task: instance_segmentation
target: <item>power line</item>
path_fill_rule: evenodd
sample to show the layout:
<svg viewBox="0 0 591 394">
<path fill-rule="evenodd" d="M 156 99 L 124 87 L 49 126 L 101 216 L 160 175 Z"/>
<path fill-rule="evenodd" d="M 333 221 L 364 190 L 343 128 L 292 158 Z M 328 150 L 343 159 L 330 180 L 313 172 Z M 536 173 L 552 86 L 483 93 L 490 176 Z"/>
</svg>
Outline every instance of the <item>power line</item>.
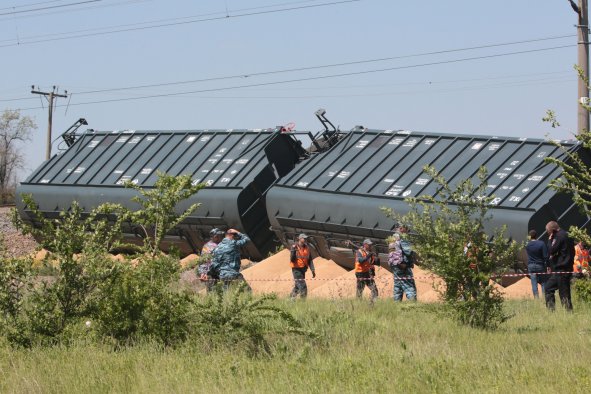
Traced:
<svg viewBox="0 0 591 394">
<path fill-rule="evenodd" d="M 18 19 L 24 19 L 44 17 L 44 16 L 60 14 L 76 12 L 81 12 L 98 9 L 110 7 L 117 7 L 129 4 L 148 2 L 154 1 L 156 0 L 128 0 L 126 1 L 119 1 L 112 3 L 103 3 L 96 5 L 91 5 L 83 6 L 72 8 L 64 8 L 56 10 L 41 12 L 30 14 L 25 14 L 10 16 L 5 16 L 0 18 L 0 22 L 7 21 L 14 21 Z M 9 40 L 2 40 L 5 41 L 11 41 Z M 54 35 L 53 33 L 48 35 Z"/>
<path fill-rule="evenodd" d="M 197 90 L 146 95 L 133 97 L 98 100 L 71 104 L 69 106 L 74 106 L 115 102 L 133 101 L 145 99 L 176 96 L 199 93 L 222 91 L 226 91 L 253 87 L 268 86 L 308 81 L 313 81 L 326 79 L 369 74 L 391 71 L 424 67 L 445 64 L 451 64 L 463 62 L 503 57 L 529 53 L 534 53 L 569 48 L 576 46 L 575 44 L 552 47 L 519 51 L 457 59 L 402 66 L 352 72 L 300 78 L 287 80 L 266 82 L 251 84 Z M 29 108 L 23 108 L 20 110 L 29 110 L 38 109 L 41 107 L 33 107 Z"/>
<path fill-rule="evenodd" d="M 6 7 L 4 7 L 0 8 L 0 10 L 15 9 L 44 4 L 57 3 L 65 1 L 63 0 L 51 0 L 49 1 L 45 1 L 32 3 L 17 5 Z"/>
<path fill-rule="evenodd" d="M 84 1 L 80 1 L 72 3 L 57 5 L 48 6 L 31 9 L 25 10 L 16 10 L 8 12 L 0 13 L 0 16 L 19 14 L 39 11 L 51 9 L 61 8 L 68 7 L 90 3 L 94 3 L 102 1 L 103 0 L 86 0 Z"/>
<path fill-rule="evenodd" d="M 188 80 L 168 82 L 121 87 L 103 89 L 99 89 L 77 92 L 76 95 L 83 95 L 110 92 L 160 87 L 226 80 L 265 76 L 277 74 L 306 71 L 329 68 L 364 64 L 409 58 L 443 54 L 475 50 L 537 42 L 569 38 L 575 35 L 563 35 L 500 43 L 495 43 L 469 47 L 449 49 L 405 55 L 345 62 L 295 68 L 267 71 L 255 73 L 247 73 L 216 77 Z M 26 98 L 0 99 L 0 102 L 30 100 L 31 96 Z"/>
<path fill-rule="evenodd" d="M 268 99 L 278 100 L 305 99 L 334 98 L 369 97 L 379 97 L 411 94 L 430 93 L 445 93 L 452 92 L 502 88 L 521 87 L 534 85 L 536 86 L 569 83 L 575 82 L 576 78 L 570 77 L 568 78 L 544 79 L 517 81 L 504 83 L 484 85 L 437 89 L 407 90 L 376 93 L 349 93 L 345 95 L 341 94 L 336 95 L 332 94 L 320 95 L 314 95 L 264 96 L 259 95 L 253 96 L 247 96 L 243 95 L 239 96 L 192 96 L 186 95 L 186 97 L 201 99 L 218 99 L 222 100 L 229 99 L 243 100 L 246 99 L 259 99 L 263 100 Z M 172 96 L 170 98 L 180 97 L 178 96 Z"/>
<path fill-rule="evenodd" d="M 133 26 L 139 26 L 154 23 L 178 21 L 201 17 L 217 15 L 222 15 L 226 16 L 227 12 L 223 11 L 224 12 L 215 12 L 192 15 L 188 16 L 153 20 L 141 22 L 131 23 L 94 28 L 77 30 L 58 33 L 52 33 L 19 37 L 21 39 L 33 39 L 41 37 L 45 38 L 64 35 L 81 33 L 112 29 L 123 28 Z M 252 7 L 229 10 L 229 12 L 238 12 L 272 8 L 288 5 L 309 3 L 321 1 L 319 0 L 301 0 L 299 1 L 294 1 L 271 4 L 271 5 Z M 101 6 L 94 6 L 93 8 L 122 5 L 123 4 L 151 1 L 153 0 L 129 0 L 131 1 L 122 2 L 115 4 L 105 4 Z M 16 39 L 2 39 L 0 42 L 12 42 Z"/>
<path fill-rule="evenodd" d="M 177 85 L 202 82 L 206 82 L 223 80 L 254 77 L 285 73 L 307 71 L 326 68 L 340 67 L 380 62 L 410 58 L 474 50 L 536 42 L 573 37 L 573 35 L 565 35 L 563 36 L 548 37 L 538 39 L 526 40 L 504 43 L 490 44 L 471 47 L 451 49 L 413 54 L 389 57 L 337 63 L 286 69 L 253 73 L 208 78 L 193 80 L 171 82 L 154 84 L 140 85 L 116 88 L 94 90 L 77 93 L 78 94 L 89 94 L 113 91 L 130 90 L 136 89 Z"/>
<path fill-rule="evenodd" d="M 556 80 L 565 81 L 573 75 L 573 71 L 558 71 L 534 73 L 503 75 L 475 78 L 443 80 L 428 80 L 390 83 L 372 84 L 344 85 L 304 87 L 296 87 L 291 90 L 304 90 L 351 89 L 402 86 L 419 86 L 424 85 L 433 86 L 451 84 L 489 81 L 510 80 L 494 85 L 503 86 L 514 83 L 525 83 L 531 81 L 528 79 L 518 79 L 510 81 L 512 79 L 526 77 L 557 75 L 564 75 L 566 76 L 531 80 L 533 81 L 549 81 Z M 11 99 L 0 99 L 0 102 L 32 100 L 36 98 L 30 97 L 23 97 L 19 99 L 15 98 Z M 236 98 L 259 98 L 258 96 L 241 96 Z M 310 98 L 325 97 L 327 96 L 303 96 L 302 98 Z M 275 98 L 275 96 L 268 96 L 263 98 Z M 209 97 L 220 97 L 218 96 L 206 96 Z M 289 96 L 284 98 L 295 97 Z M 266 89 L 269 90 L 276 90 L 274 89 Z"/>
<path fill-rule="evenodd" d="M 272 10 L 257 11 L 248 13 L 224 15 L 222 16 L 166 23 L 155 22 L 155 25 L 123 28 L 107 31 L 91 33 L 76 34 L 63 37 L 45 38 L 36 40 L 24 41 L 21 37 L 20 41 L 9 44 L 0 45 L 0 48 L 24 45 L 29 44 L 49 42 L 80 38 L 136 31 L 137 31 L 183 25 L 229 19 L 230 18 L 237 18 L 277 13 L 295 11 L 314 8 L 325 7 L 358 2 L 367 0 L 341 0 L 317 4 L 297 6 Z"/>
</svg>

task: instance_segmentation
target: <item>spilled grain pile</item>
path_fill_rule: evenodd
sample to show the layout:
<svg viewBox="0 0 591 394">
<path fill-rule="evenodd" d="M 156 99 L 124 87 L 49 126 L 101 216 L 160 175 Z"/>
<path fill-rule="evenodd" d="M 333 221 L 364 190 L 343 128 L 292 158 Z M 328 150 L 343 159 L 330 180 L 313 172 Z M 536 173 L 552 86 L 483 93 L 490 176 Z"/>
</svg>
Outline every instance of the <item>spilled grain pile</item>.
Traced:
<svg viewBox="0 0 591 394">
<path fill-rule="evenodd" d="M 356 297 L 356 279 L 354 271 L 350 271 L 310 292 L 312 297 L 335 299 Z M 414 271 L 415 281 L 417 289 L 418 300 L 424 302 L 436 302 L 439 298 L 438 294 L 434 289 L 434 285 L 436 286 L 441 283 L 440 279 L 428 271 L 415 267 Z M 393 298 L 393 274 L 385 268 L 381 267 L 376 270 L 375 282 L 377 286 L 380 298 Z M 369 297 L 369 289 L 364 289 L 364 297 Z"/>
<path fill-rule="evenodd" d="M 268 293 L 275 293 L 280 296 L 284 296 L 288 295 L 293 287 L 293 278 L 291 268 L 289 262 L 289 250 L 284 249 L 280 252 L 242 271 L 243 276 L 252 288 L 255 294 Z M 327 279 L 332 279 L 348 272 L 333 261 L 318 257 L 314 259 L 314 263 L 318 280 L 308 280 L 307 282 L 309 294 L 315 289 L 325 284 Z M 308 271 L 306 278 L 311 279 L 311 273 Z"/>
</svg>

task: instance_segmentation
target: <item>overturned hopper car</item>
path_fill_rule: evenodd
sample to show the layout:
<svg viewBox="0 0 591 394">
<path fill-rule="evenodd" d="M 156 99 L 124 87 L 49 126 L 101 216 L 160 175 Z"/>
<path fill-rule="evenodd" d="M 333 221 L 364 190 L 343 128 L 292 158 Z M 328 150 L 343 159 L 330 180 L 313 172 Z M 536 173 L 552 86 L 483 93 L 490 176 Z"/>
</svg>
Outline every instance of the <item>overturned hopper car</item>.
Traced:
<svg viewBox="0 0 591 394">
<path fill-rule="evenodd" d="M 63 209 L 68 209 L 75 199 L 87 212 L 104 202 L 119 203 L 131 209 L 140 207 L 129 200 L 137 192 L 122 185 L 126 179 L 146 188 L 152 187 L 157 179 L 157 170 L 172 175 L 190 174 L 195 182 L 204 182 L 209 186 L 178 206 L 179 213 L 197 201 L 202 205 L 165 239 L 165 248 L 173 244 L 184 254 L 193 253 L 201 248 L 213 227 L 242 229 L 253 241 L 244 250 L 245 255 L 253 259 L 261 259 L 278 246 L 277 240 L 271 230 L 266 212 L 265 197 L 269 188 L 279 177 L 287 175 L 306 154 L 298 140 L 292 135 L 273 130 L 136 131 L 103 132 L 91 130 L 68 139 L 69 148 L 62 153 L 54 156 L 35 170 L 19 187 L 16 193 L 31 193 L 46 217 L 56 217 Z M 132 225 L 126 229 L 126 237 L 139 242 L 140 231 Z M 25 211 L 21 203 L 17 206 L 24 221 L 34 222 L 30 212 Z"/>
<path fill-rule="evenodd" d="M 311 236 L 319 254 L 349 268 L 353 267 L 353 256 L 347 241 L 361 243 L 364 238 L 383 240 L 392 233 L 396 223 L 384 215 L 379 207 L 389 207 L 400 213 L 408 212 L 405 197 L 425 195 L 437 196 L 438 186 L 422 171 L 425 164 L 433 165 L 451 183 L 473 177 L 482 165 L 488 169 L 488 193 L 495 196 L 488 228 L 507 225 L 511 238 L 521 241 L 525 239 L 529 229 L 535 229 L 542 235 L 548 220 L 558 220 L 563 227 L 589 225 L 589 217 L 581 213 L 568 195 L 559 193 L 548 187 L 549 182 L 561 176 L 561 169 L 543 162 L 549 156 L 565 159 L 564 152 L 548 141 L 535 139 L 442 134 L 404 131 L 369 130 L 359 127 L 342 135 L 339 141 L 328 151 L 303 162 L 272 186 L 267 195 L 267 209 L 273 230 L 285 245 L 291 243 L 296 233 L 303 232 Z M 577 152 L 587 165 L 591 165 L 590 153 L 577 143 L 562 140 L 562 145 L 573 152 Z M 381 245 L 381 252 L 385 252 L 385 245 Z"/>
</svg>

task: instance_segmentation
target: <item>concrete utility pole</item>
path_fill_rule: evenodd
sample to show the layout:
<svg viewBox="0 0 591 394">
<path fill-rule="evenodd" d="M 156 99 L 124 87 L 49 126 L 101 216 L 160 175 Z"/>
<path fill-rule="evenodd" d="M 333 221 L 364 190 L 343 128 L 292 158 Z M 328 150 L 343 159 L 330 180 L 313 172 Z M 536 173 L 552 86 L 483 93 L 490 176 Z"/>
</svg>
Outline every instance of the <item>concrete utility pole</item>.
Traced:
<svg viewBox="0 0 591 394">
<path fill-rule="evenodd" d="M 36 91 L 34 86 L 31 86 L 32 90 L 31 91 L 32 94 L 36 94 L 44 96 L 48 101 L 48 124 L 47 135 L 46 156 L 46 160 L 49 160 L 51 156 L 52 144 L 52 120 L 54 103 L 57 98 L 67 98 L 67 89 L 64 94 L 59 94 L 56 86 L 52 86 L 52 91 L 48 92 L 39 91 L 38 87 Z"/>
<path fill-rule="evenodd" d="M 568 0 L 572 8 L 578 15 L 577 33 L 578 47 L 578 65 L 585 79 L 579 77 L 578 88 L 578 119 L 577 132 L 580 133 L 584 131 L 591 131 L 590 125 L 589 112 L 585 106 L 589 106 L 589 90 L 588 86 L 589 80 L 589 29 L 588 6 L 588 0 L 579 0 L 578 5 L 572 0 Z"/>
</svg>

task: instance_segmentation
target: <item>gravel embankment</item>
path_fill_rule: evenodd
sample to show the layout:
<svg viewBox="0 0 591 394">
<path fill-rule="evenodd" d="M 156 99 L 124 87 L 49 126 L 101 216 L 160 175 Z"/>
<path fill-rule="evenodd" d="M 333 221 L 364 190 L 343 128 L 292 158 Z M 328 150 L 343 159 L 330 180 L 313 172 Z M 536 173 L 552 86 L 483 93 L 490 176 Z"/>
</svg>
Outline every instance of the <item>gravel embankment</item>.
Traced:
<svg viewBox="0 0 591 394">
<path fill-rule="evenodd" d="M 0 233 L 2 236 L 7 252 L 7 256 L 12 257 L 21 257 L 30 254 L 35 251 L 38 246 L 38 244 L 33 237 L 23 235 L 17 230 L 13 226 L 10 219 L 10 207 L 0 207 Z"/>
</svg>

